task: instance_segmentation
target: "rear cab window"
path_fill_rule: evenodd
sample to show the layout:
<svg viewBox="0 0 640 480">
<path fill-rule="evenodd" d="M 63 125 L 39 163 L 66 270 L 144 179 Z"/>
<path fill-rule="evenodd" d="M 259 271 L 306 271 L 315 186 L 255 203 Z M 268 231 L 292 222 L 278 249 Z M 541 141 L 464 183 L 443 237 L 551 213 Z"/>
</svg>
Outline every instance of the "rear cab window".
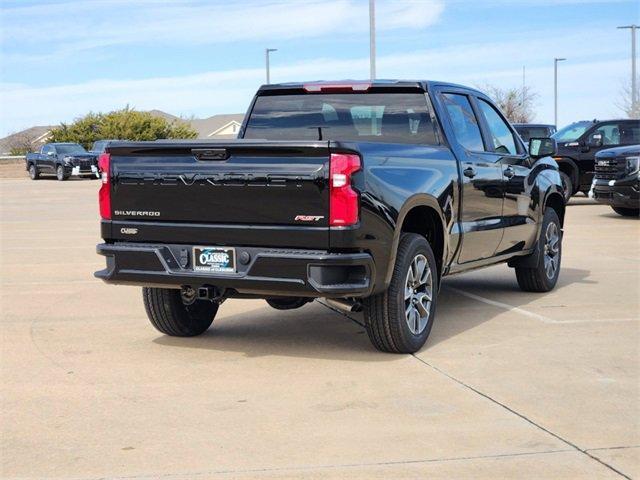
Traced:
<svg viewBox="0 0 640 480">
<path fill-rule="evenodd" d="M 324 93 L 261 95 L 257 97 L 245 128 L 243 139 L 289 140 L 333 140 L 365 142 L 370 141 L 390 143 L 438 145 L 438 139 L 433 117 L 425 92 L 407 93 Z"/>
</svg>

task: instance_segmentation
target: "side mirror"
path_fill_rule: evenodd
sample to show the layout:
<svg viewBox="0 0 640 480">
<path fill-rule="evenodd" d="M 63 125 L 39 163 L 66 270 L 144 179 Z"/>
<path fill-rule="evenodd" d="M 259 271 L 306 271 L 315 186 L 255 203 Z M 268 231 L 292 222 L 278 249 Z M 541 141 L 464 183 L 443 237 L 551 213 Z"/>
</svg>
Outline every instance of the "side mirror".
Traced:
<svg viewBox="0 0 640 480">
<path fill-rule="evenodd" d="M 46 155 L 49 156 L 53 156 L 54 154 L 54 152 L 50 151 L 48 151 Z"/>
<path fill-rule="evenodd" d="M 557 145 L 555 139 L 551 138 L 529 138 L 529 154 L 532 158 L 536 159 L 548 156 L 552 156 L 556 154 L 557 150 Z"/>
<path fill-rule="evenodd" d="M 589 136 L 589 137 L 587 141 L 587 146 L 592 147 L 601 147 L 603 144 L 603 135 L 600 133 L 594 133 Z"/>
</svg>

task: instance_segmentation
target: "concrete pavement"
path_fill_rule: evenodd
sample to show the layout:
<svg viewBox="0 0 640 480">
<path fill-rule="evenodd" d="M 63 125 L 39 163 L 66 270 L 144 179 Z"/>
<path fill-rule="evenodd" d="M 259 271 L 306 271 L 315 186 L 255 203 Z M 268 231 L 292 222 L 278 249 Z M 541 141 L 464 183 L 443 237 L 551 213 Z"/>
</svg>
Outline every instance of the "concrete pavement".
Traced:
<svg viewBox="0 0 640 480">
<path fill-rule="evenodd" d="M 221 307 L 212 329 L 200 338 L 180 339 L 162 336 L 146 321 L 139 288 L 107 286 L 91 276 L 104 265 L 94 248 L 99 241 L 97 198 L 98 181 L 0 180 L 0 261 L 2 293 L 0 472 L 3 478 L 171 478 L 625 478 L 640 478 L 640 273 L 640 221 L 620 217 L 580 196 L 568 207 L 562 272 L 557 290 L 543 295 L 519 292 L 513 271 L 502 265 L 445 280 L 436 321 L 428 344 L 416 355 L 384 355 L 371 348 L 359 314 L 346 316 L 317 301 L 295 311 L 278 312 L 258 300 L 228 300 Z"/>
</svg>

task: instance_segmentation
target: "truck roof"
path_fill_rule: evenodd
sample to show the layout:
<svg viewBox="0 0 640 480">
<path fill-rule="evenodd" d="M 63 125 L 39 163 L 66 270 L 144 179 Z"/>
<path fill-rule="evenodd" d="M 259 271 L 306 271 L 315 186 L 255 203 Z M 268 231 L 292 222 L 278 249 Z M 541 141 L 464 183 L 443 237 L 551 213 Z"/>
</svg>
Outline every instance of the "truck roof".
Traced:
<svg viewBox="0 0 640 480">
<path fill-rule="evenodd" d="M 353 91 L 365 91 L 370 88 L 391 89 L 395 88 L 402 89 L 413 88 L 425 91 L 429 91 L 433 86 L 441 86 L 464 89 L 470 91 L 482 94 L 479 90 L 466 86 L 448 82 L 429 80 L 378 79 L 374 80 L 364 80 L 344 79 L 346 80 L 329 81 L 323 80 L 303 82 L 291 82 L 275 84 L 267 84 L 263 85 L 258 89 L 258 93 L 265 92 L 283 90 L 296 90 L 300 89 L 309 91 L 334 90 L 338 90 L 352 88 Z"/>
</svg>

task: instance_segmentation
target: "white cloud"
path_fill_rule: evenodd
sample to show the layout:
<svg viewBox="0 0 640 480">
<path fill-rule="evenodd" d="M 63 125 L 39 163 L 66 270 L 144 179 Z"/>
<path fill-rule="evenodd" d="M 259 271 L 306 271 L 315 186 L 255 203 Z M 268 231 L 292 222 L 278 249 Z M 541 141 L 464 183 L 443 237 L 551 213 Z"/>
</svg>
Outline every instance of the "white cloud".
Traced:
<svg viewBox="0 0 640 480">
<path fill-rule="evenodd" d="M 525 38 L 504 43 L 460 44 L 438 49 L 418 50 L 407 53 L 379 56 L 377 60 L 379 78 L 422 78 L 450 81 L 474 86 L 489 83 L 504 87 L 521 85 L 520 58 L 527 66 L 527 83 L 541 94 L 537 120 L 547 122 L 553 120 L 553 55 L 566 55 L 570 58 L 560 66 L 560 124 L 579 119 L 620 115 L 614 105 L 621 80 L 628 75 L 628 61 L 624 52 L 619 52 L 619 39 L 608 31 L 593 33 L 587 43 L 579 32 L 565 32 L 554 36 L 541 31 L 534 39 Z M 0 85 L 0 96 L 3 106 L 0 121 L 0 135 L 36 124 L 50 124 L 70 120 L 89 111 L 106 111 L 128 105 L 141 109 L 158 108 L 177 115 L 203 117 L 218 113 L 241 112 L 245 110 L 257 88 L 264 81 L 264 70 L 259 68 L 220 71 L 178 76 L 141 79 L 97 80 L 69 85 L 40 87 L 15 84 Z M 272 80 L 278 82 L 323 79 L 366 78 L 368 74 L 368 57 L 341 60 L 322 58 L 286 65 L 272 65 Z"/>
<path fill-rule="evenodd" d="M 360 0 L 299 0 L 295 2 L 255 0 L 235 3 L 183 1 L 178 0 L 135 2 L 119 0 L 71 3 L 65 2 L 38 7 L 28 6 L 3 9 L 2 43 L 9 45 L 33 46 L 37 51 L 27 54 L 17 54 L 7 51 L 8 59 L 14 61 L 38 60 L 116 45 L 209 45 L 241 41 L 264 40 L 274 41 L 334 34 L 351 35 L 368 30 L 368 3 Z M 377 26 L 381 31 L 405 28 L 423 28 L 436 22 L 444 10 L 443 0 L 378 0 Z"/>
</svg>

